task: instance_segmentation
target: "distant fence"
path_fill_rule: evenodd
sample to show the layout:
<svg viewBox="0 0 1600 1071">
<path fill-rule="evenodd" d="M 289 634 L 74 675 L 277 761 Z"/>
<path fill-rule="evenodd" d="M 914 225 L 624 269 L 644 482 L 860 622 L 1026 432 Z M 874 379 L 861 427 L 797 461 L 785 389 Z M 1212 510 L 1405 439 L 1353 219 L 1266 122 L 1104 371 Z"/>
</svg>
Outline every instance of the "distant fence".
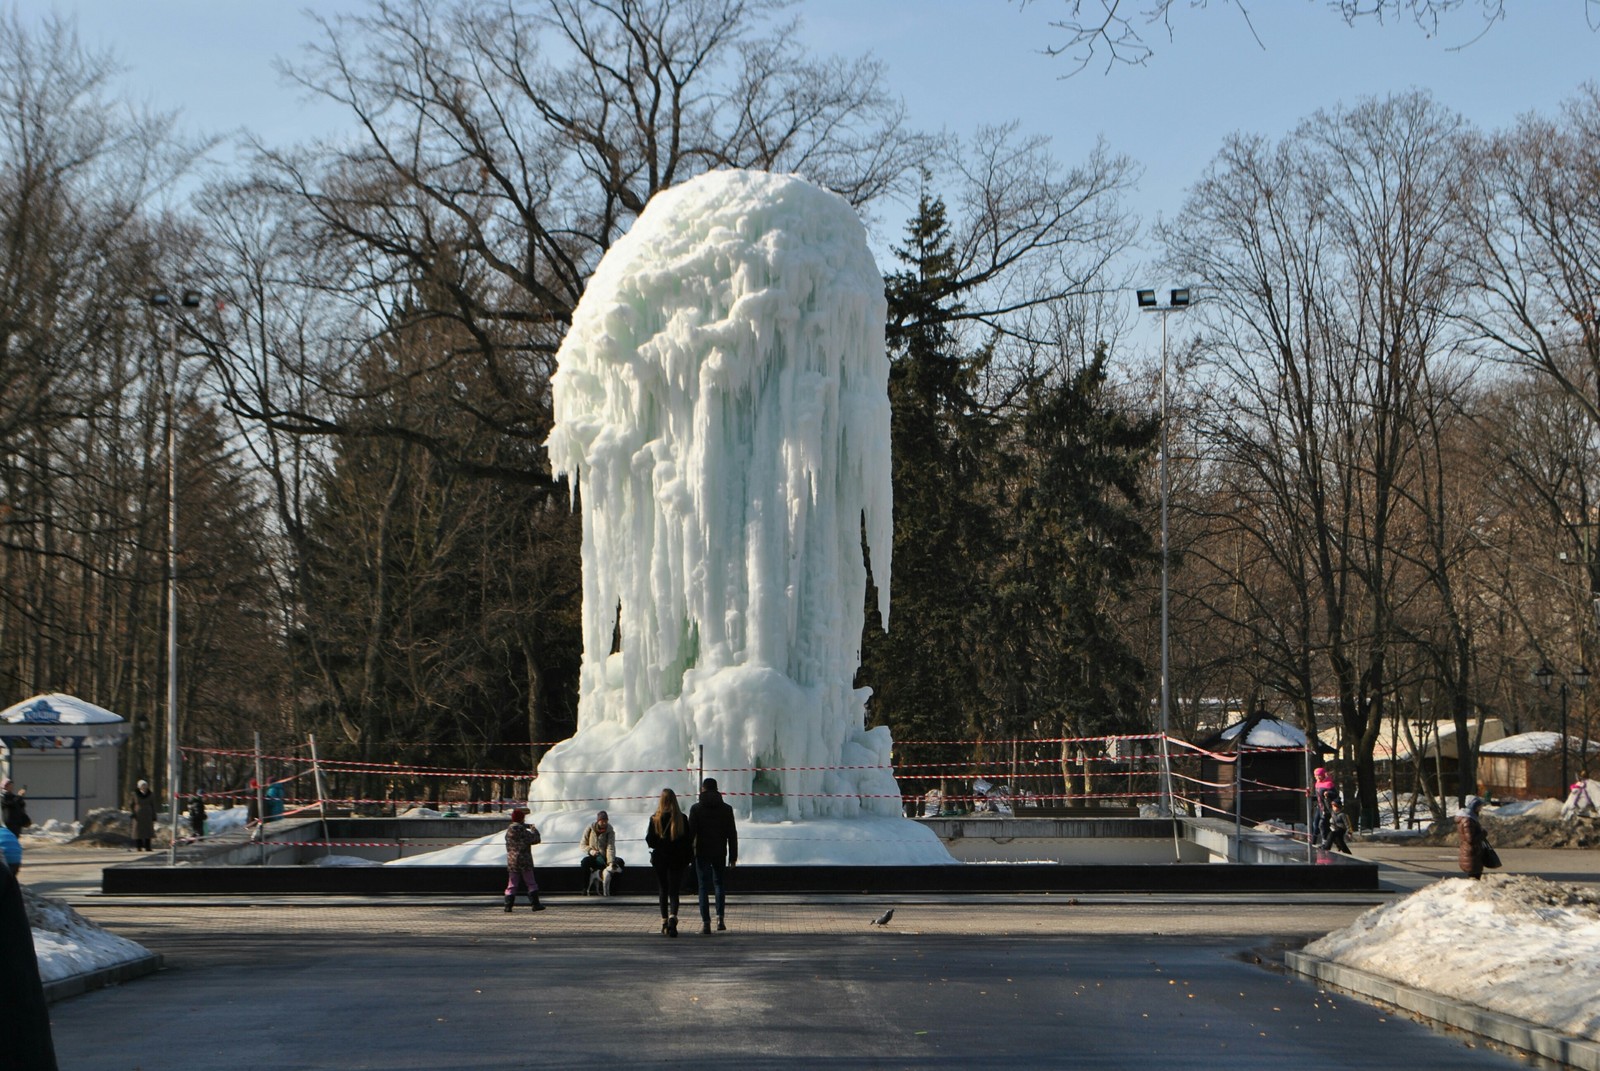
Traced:
<svg viewBox="0 0 1600 1071">
<path fill-rule="evenodd" d="M 884 766 L 803 767 L 808 771 L 883 769 L 892 774 L 900 790 L 894 797 L 910 817 L 991 813 L 1018 817 L 1110 812 L 1196 815 L 1254 824 L 1266 817 L 1299 834 L 1310 812 L 1312 755 L 1303 747 L 1241 747 L 1236 751 L 1210 751 L 1160 733 L 1000 740 L 897 740 L 894 761 Z M 318 757 L 314 742 L 270 754 L 257 749 L 183 748 L 191 763 L 204 770 L 249 768 L 262 772 L 243 783 L 219 782 L 216 774 L 198 779 L 209 802 L 253 807 L 252 818 L 276 819 L 312 813 L 395 814 L 419 807 L 475 813 L 503 811 L 523 803 L 538 811 L 602 805 L 644 810 L 655 804 L 655 795 L 621 794 L 552 798 L 540 795 L 538 776 L 526 771 Z M 647 769 L 599 769 L 583 771 L 601 786 L 607 777 L 654 773 L 680 776 L 691 786 L 703 775 L 781 772 L 773 768 L 664 766 Z M 755 806 L 768 796 L 835 798 L 860 794 L 729 792 L 725 796 Z"/>
</svg>

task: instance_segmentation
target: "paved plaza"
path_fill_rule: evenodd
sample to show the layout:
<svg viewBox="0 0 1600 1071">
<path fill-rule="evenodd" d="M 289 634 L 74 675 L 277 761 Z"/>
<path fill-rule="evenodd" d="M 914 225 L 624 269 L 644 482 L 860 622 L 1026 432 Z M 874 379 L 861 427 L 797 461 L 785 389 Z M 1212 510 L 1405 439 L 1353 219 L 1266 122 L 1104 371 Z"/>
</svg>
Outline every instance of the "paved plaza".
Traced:
<svg viewBox="0 0 1600 1071">
<path fill-rule="evenodd" d="M 1197 897 L 1144 895 L 898 898 L 733 896 L 727 933 L 664 938 L 650 898 L 553 898 L 546 912 L 504 914 L 496 898 L 177 898 L 140 900 L 97 896 L 98 868 L 127 856 L 116 851 L 48 848 L 33 853 L 23 877 L 39 891 L 65 898 L 92 920 L 164 956 L 166 970 L 52 1005 L 53 1032 L 62 1069 L 226 1068 L 231 1069 L 647 1067 L 758 1068 L 1272 1068 L 1482 1068 L 1527 1066 L 1464 1035 L 1435 1031 L 1384 1009 L 1320 990 L 1282 970 L 1281 952 L 1346 924 L 1371 906 L 1451 871 L 1453 850 L 1365 845 L 1358 849 L 1384 863 L 1384 893 Z M 1593 882 L 1600 877 L 1600 852 L 1509 851 L 1507 868 Z M 897 910 L 887 930 L 868 925 L 888 905 Z"/>
</svg>

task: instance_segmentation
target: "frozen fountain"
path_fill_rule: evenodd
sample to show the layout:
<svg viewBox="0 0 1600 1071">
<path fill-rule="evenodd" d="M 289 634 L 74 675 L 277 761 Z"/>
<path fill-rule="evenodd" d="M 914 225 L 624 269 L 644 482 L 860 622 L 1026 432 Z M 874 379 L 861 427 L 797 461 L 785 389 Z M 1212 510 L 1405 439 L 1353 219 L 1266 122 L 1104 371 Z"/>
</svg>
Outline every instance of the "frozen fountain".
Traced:
<svg viewBox="0 0 1600 1071">
<path fill-rule="evenodd" d="M 740 816 L 740 863 L 770 864 L 735 879 L 735 892 L 1226 891 L 1377 888 L 1376 867 L 1339 856 L 1296 867 L 1295 842 L 1214 820 L 1040 818 L 939 820 L 970 865 L 958 865 L 932 827 L 901 817 L 887 728 L 864 729 L 866 690 L 855 687 L 870 559 L 880 621 L 888 624 L 891 501 L 884 288 L 856 215 L 841 198 L 790 176 L 724 170 L 660 193 L 599 264 L 560 351 L 549 449 L 555 471 L 569 475 L 583 517 L 583 656 L 577 733 L 546 754 L 531 792 L 541 885 L 552 892 L 581 890 L 578 837 L 600 807 L 610 811 L 623 858 L 643 870 L 645 822 L 663 786 L 691 800 L 701 772 L 716 776 Z M 309 819 L 276 827 L 272 845 L 208 843 L 209 865 L 157 866 L 143 861 L 105 869 L 102 892 L 448 893 L 482 897 L 498 889 L 505 867 L 504 818 L 486 815 L 455 819 Z M 328 840 L 366 842 L 356 849 L 384 866 L 322 868 L 300 865 L 328 855 Z M 654 882 L 629 874 L 630 892 L 645 892 Z"/>
<path fill-rule="evenodd" d="M 863 729 L 867 689 L 856 689 L 869 555 L 881 622 L 887 628 L 892 524 L 884 287 L 857 216 L 844 199 L 791 175 L 718 170 L 658 194 L 597 267 L 560 350 L 553 388 L 555 425 L 547 444 L 555 472 L 570 476 L 582 516 L 583 642 L 577 733 L 544 756 L 532 796 L 547 841 L 568 841 L 603 806 L 632 840 L 663 786 L 692 797 L 701 764 L 741 815 L 741 862 L 919 864 L 952 862 L 936 835 L 902 816 L 888 728 Z"/>
</svg>

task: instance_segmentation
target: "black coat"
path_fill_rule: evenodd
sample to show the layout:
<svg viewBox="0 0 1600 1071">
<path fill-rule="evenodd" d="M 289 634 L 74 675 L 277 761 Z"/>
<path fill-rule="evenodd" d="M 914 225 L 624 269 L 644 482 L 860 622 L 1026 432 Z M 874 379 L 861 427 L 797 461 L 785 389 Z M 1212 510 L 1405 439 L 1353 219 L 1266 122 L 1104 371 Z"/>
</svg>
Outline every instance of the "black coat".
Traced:
<svg viewBox="0 0 1600 1071">
<path fill-rule="evenodd" d="M 27 814 L 25 797 L 11 790 L 5 790 L 0 801 L 0 811 L 3 811 L 3 824 L 15 834 L 20 835 L 23 829 L 31 825 L 31 818 Z"/>
<path fill-rule="evenodd" d="M 726 862 L 730 865 L 737 864 L 738 846 L 734 811 L 723 799 L 720 793 L 702 791 L 698 802 L 691 807 L 689 814 L 689 825 L 694 841 L 694 858 Z"/>
<path fill-rule="evenodd" d="M 140 791 L 136 788 L 131 807 L 133 826 L 133 837 L 138 840 L 149 840 L 153 838 L 157 813 L 155 794 L 149 790 Z"/>
<path fill-rule="evenodd" d="M 652 866 L 680 869 L 688 865 L 693 856 L 693 841 L 686 821 L 680 836 L 673 837 L 658 832 L 654 818 L 647 823 L 646 844 L 651 850 L 650 859 Z"/>
</svg>

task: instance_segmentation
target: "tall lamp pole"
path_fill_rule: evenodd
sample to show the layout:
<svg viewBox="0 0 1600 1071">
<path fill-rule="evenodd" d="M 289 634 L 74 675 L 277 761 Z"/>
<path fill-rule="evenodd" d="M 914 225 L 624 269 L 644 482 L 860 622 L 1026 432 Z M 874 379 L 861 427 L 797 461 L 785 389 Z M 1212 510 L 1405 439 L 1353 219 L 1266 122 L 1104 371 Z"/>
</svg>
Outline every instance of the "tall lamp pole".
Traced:
<svg viewBox="0 0 1600 1071">
<path fill-rule="evenodd" d="M 1561 794 L 1563 801 L 1570 790 L 1568 716 L 1568 696 L 1567 681 L 1561 680 L 1560 685 L 1561 778 Z M 1547 693 L 1554 678 L 1554 672 L 1547 663 L 1542 662 L 1532 675 L 1534 681 Z M 1585 689 L 1589 682 L 1589 670 L 1581 665 L 1572 675 L 1572 683 L 1580 690 Z"/>
<path fill-rule="evenodd" d="M 1135 291 L 1140 312 L 1159 314 L 1162 328 L 1160 380 L 1160 431 L 1159 464 L 1161 536 L 1160 641 L 1160 725 L 1162 753 L 1163 807 L 1169 815 L 1173 813 L 1171 776 L 1167 758 L 1167 739 L 1170 721 L 1169 586 L 1169 497 L 1168 452 L 1167 319 L 1171 313 L 1186 311 L 1190 304 L 1190 290 L 1184 288 L 1170 290 L 1168 305 L 1159 305 L 1154 289 L 1142 289 Z"/>
<path fill-rule="evenodd" d="M 167 632 L 167 783 L 169 799 L 169 865 L 175 865 L 178 833 L 178 805 L 180 765 L 177 729 L 178 679 L 178 592 L 176 418 L 176 394 L 180 360 L 177 343 L 177 316 L 172 295 L 164 290 L 150 294 L 149 303 L 158 310 L 168 314 L 167 337 L 170 372 L 167 403 L 167 473 L 168 507 L 167 525 L 168 549 L 167 588 L 168 609 Z M 178 300 L 178 308 L 191 309 L 200 306 L 200 295 L 196 291 L 184 290 Z"/>
</svg>

